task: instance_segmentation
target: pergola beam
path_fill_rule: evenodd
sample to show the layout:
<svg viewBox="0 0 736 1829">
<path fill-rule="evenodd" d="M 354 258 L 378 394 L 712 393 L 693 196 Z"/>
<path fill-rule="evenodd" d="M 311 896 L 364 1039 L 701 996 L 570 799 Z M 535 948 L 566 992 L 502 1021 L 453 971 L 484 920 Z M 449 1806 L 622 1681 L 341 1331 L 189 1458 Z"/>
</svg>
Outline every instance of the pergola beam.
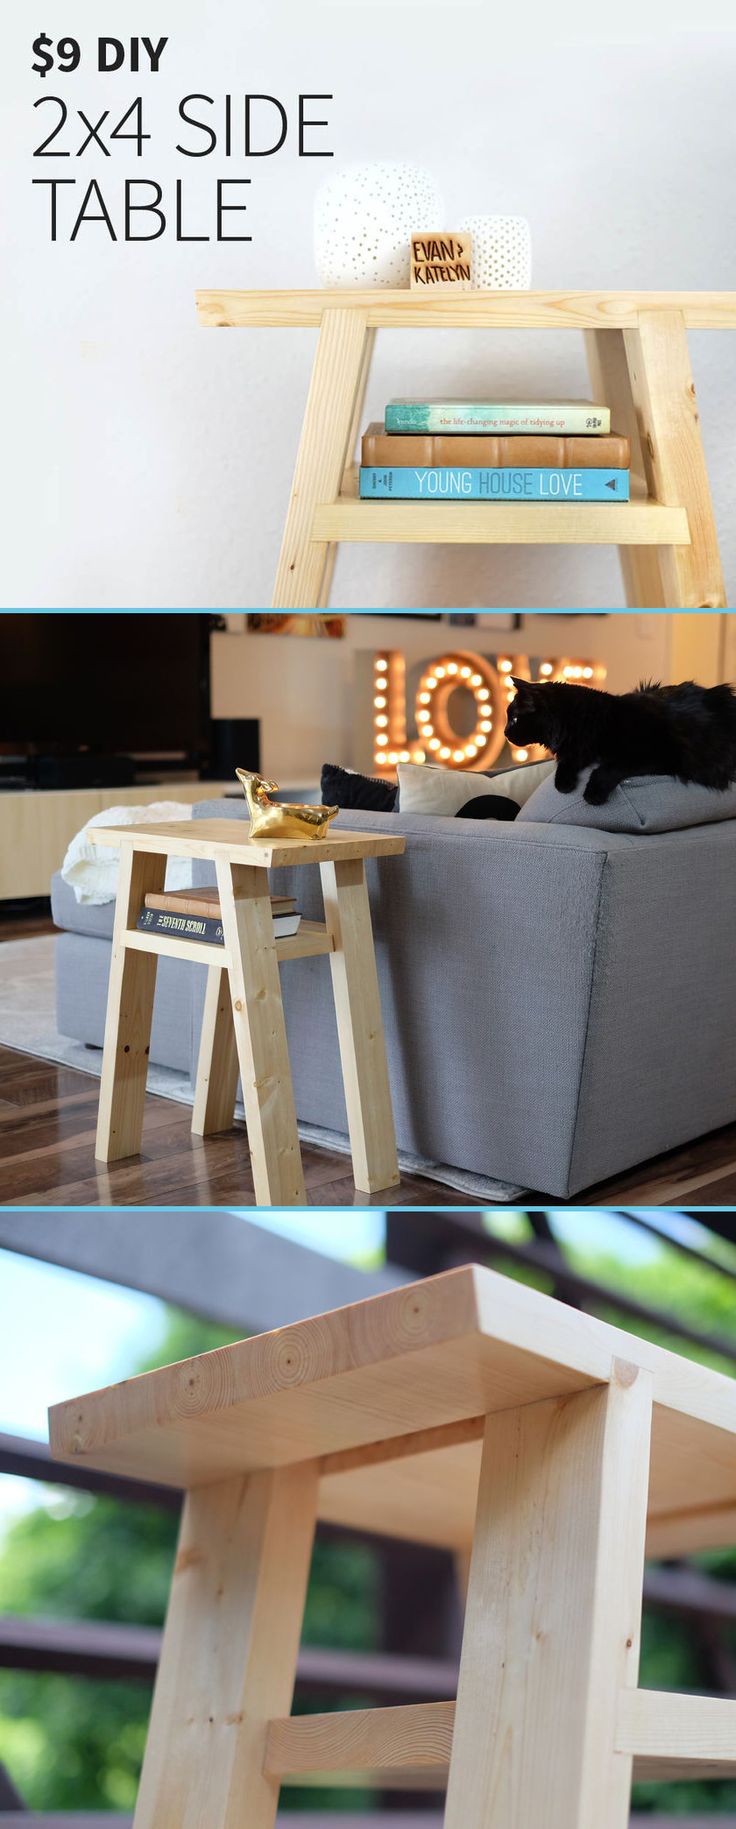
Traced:
<svg viewBox="0 0 736 1829">
<path fill-rule="evenodd" d="M 367 1271 L 332 1258 L 227 1210 L 119 1208 L 105 1212 L 104 1221 L 95 1210 L 0 1210 L 0 1248 L 149 1294 L 212 1321 L 247 1332 L 262 1332 L 378 1294 L 408 1280 L 396 1266 Z"/>
<path fill-rule="evenodd" d="M 521 1244 L 503 1239 L 485 1229 L 482 1213 L 447 1211 L 413 1211 L 408 1214 L 389 1212 L 388 1231 L 391 1252 L 402 1267 L 426 1274 L 467 1261 L 504 1261 L 540 1271 L 553 1283 L 561 1298 L 596 1315 L 611 1310 L 630 1319 L 636 1326 L 653 1327 L 670 1337 L 683 1340 L 700 1351 L 713 1352 L 736 1367 L 736 1339 L 691 1328 L 679 1317 L 657 1310 L 576 1270 L 560 1252 L 557 1240 L 551 1247 L 543 1238 Z"/>
</svg>

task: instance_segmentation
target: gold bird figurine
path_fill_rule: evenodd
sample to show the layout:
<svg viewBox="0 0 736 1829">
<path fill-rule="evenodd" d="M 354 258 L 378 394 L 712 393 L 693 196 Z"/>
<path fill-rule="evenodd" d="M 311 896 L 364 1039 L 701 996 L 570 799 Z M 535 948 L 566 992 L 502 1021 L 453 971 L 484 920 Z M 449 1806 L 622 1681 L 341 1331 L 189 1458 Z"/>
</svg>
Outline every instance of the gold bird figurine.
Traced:
<svg viewBox="0 0 736 1829">
<path fill-rule="evenodd" d="M 330 821 L 336 816 L 340 808 L 317 805 L 277 803 L 268 798 L 269 794 L 278 792 L 278 784 L 263 778 L 257 774 L 238 768 L 236 774 L 244 791 L 251 819 L 250 837 L 264 836 L 281 838 L 290 837 L 320 839 L 325 835 Z"/>
</svg>

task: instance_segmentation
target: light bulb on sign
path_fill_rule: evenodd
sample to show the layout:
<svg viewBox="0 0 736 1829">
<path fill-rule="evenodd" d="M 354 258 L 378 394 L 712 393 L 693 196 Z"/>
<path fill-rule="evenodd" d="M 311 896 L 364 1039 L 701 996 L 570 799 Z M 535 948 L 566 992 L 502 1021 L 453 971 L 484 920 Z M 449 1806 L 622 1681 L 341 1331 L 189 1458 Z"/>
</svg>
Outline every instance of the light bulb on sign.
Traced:
<svg viewBox="0 0 736 1829">
<path fill-rule="evenodd" d="M 579 681 L 586 684 L 605 679 L 606 669 L 599 663 L 582 662 L 570 657 L 531 663 L 525 655 L 491 657 L 473 653 L 449 652 L 425 663 L 414 694 L 414 717 L 418 741 L 413 742 L 407 730 L 406 659 L 399 650 L 391 650 L 374 657 L 373 735 L 375 767 L 384 770 L 399 761 L 422 762 L 429 755 L 450 767 L 488 768 L 502 754 L 506 743 L 504 731 L 507 710 L 516 693 L 512 672 L 523 679 Z M 466 686 L 475 703 L 475 729 L 462 733 L 454 727 L 456 685 Z M 507 753 L 522 764 L 540 753 L 538 745 L 518 749 L 509 743 Z"/>
</svg>

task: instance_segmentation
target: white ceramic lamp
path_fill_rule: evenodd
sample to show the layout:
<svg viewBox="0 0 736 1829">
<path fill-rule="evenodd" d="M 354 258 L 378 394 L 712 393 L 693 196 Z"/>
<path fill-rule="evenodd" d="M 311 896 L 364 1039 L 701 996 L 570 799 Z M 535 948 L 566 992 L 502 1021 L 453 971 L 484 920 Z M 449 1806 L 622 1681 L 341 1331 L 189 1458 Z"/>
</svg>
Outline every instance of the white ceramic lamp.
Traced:
<svg viewBox="0 0 736 1829">
<path fill-rule="evenodd" d="M 458 226 L 472 237 L 472 286 L 484 289 L 529 289 L 531 282 L 531 235 L 528 221 L 523 217 L 498 215 L 486 216 L 466 216 Z"/>
<path fill-rule="evenodd" d="M 445 218 L 444 200 L 430 173 L 411 164 L 386 162 L 348 164 L 339 170 L 320 188 L 315 201 L 314 236 L 316 266 L 322 286 L 343 288 L 378 287 L 408 287 L 410 275 L 409 245 L 412 234 L 441 229 Z"/>
</svg>

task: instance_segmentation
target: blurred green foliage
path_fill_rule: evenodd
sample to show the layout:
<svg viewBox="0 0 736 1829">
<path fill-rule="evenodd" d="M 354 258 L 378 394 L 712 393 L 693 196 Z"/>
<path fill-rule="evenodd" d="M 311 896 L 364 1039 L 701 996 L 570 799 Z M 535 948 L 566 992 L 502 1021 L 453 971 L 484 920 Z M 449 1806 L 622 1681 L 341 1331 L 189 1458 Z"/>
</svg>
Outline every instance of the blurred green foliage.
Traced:
<svg viewBox="0 0 736 1829">
<path fill-rule="evenodd" d="M 176 1534 L 176 1518 L 156 1510 L 50 1487 L 39 1489 L 39 1505 L 16 1521 L 6 1533 L 0 1565 L 0 1612 L 157 1625 L 163 1620 Z M 36 1810 L 93 1809 L 129 1810 L 133 1807 L 150 1702 L 147 1684 L 0 1671 L 0 1756 L 29 1807 Z M 736 1310 L 732 1285 L 665 1248 L 649 1263 L 637 1264 L 634 1272 L 622 1259 L 596 1253 L 592 1221 L 590 1246 L 569 1254 L 586 1273 L 657 1308 L 736 1341 Z M 350 1542 L 316 1546 L 304 1628 L 305 1643 L 369 1650 L 380 1645 L 380 1571 L 369 1547 Z M 712 1686 L 707 1647 L 689 1624 L 650 1612 L 644 1626 L 642 1682 L 649 1687 L 694 1689 Z M 640 1786 L 635 1799 L 639 1810 L 680 1813 L 736 1810 L 736 1784 L 712 1785 Z M 225 1344 L 238 1335 L 170 1309 L 158 1352 L 138 1372 Z M 344 1808 L 347 1800 L 341 1792 L 287 1790 L 282 1807 Z M 736 1582 L 736 1554 L 724 1553 L 700 1559 L 722 1579 Z M 664 1330 L 653 1329 L 650 1336 L 688 1352 Z M 329 1699 L 310 1696 L 309 1707 L 330 1706 Z M 736 1634 L 731 1634 L 730 1653 L 736 1662 Z M 349 1697 L 344 1702 L 355 1706 L 367 1698 Z M 547 1287 L 546 1277 L 528 1279 Z M 605 1318 L 621 1319 L 612 1308 Z"/>
</svg>

